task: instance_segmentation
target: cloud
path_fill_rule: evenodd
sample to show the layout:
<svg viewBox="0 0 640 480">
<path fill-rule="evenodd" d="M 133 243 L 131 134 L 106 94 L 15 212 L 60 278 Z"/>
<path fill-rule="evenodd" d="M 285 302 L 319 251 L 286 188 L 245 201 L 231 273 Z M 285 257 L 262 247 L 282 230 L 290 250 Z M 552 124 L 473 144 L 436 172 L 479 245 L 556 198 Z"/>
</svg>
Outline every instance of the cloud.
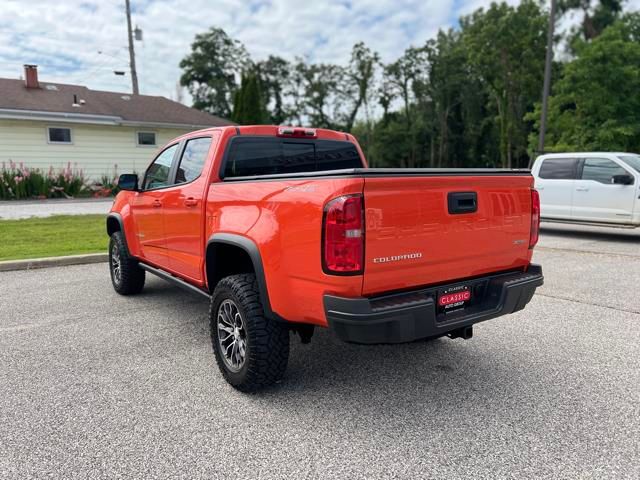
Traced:
<svg viewBox="0 0 640 480">
<path fill-rule="evenodd" d="M 176 84 L 180 75 L 179 62 L 189 52 L 194 36 L 214 25 L 224 28 L 231 36 L 243 42 L 255 60 L 274 54 L 290 59 L 300 55 L 313 61 L 343 63 L 347 61 L 353 44 L 361 40 L 381 54 L 383 61 L 395 60 L 408 46 L 422 44 L 440 29 L 456 25 L 458 17 L 490 3 L 486 0 L 316 0 L 309 2 L 293 0 L 132 0 L 133 25 L 139 25 L 145 34 L 142 42 L 135 42 L 136 56 L 142 93 L 175 97 Z M 23 63 L 39 64 L 42 79 L 64 83 L 80 83 L 95 89 L 130 91 L 124 0 L 67 0 L 60 2 L 41 0 L 3 0 L 3 7 L 0 11 L 0 76 L 14 78 L 20 76 Z M 626 5 L 640 9 L 640 0 L 632 0 Z M 113 75 L 114 70 L 128 71 L 125 77 Z"/>
</svg>

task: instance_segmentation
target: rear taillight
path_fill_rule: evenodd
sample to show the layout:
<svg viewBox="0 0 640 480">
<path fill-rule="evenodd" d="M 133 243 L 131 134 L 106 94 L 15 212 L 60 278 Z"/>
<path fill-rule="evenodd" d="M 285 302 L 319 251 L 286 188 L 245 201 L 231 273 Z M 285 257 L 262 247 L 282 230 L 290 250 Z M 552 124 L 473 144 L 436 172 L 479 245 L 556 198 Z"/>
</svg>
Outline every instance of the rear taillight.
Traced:
<svg viewBox="0 0 640 480">
<path fill-rule="evenodd" d="M 362 273 L 364 264 L 364 238 L 363 203 L 362 195 L 349 195 L 339 197 L 327 203 L 324 210 L 323 229 L 323 268 L 326 273 L 334 274 L 353 275 Z"/>
<path fill-rule="evenodd" d="M 538 191 L 532 188 L 531 193 L 531 224 L 530 235 L 529 248 L 533 248 L 537 243 L 539 239 L 540 219 L 540 199 Z"/>
</svg>

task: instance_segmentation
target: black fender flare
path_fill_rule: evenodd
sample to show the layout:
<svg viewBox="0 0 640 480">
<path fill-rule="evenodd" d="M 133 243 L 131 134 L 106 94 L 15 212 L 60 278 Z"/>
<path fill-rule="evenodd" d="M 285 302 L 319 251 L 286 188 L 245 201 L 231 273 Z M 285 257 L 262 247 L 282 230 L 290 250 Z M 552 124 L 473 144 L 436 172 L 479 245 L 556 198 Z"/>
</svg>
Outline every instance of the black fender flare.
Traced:
<svg viewBox="0 0 640 480">
<path fill-rule="evenodd" d="M 115 219 L 118 223 L 120 227 L 120 231 L 122 232 L 125 246 L 127 253 L 130 254 L 130 249 L 129 251 L 126 235 L 122 218 L 120 214 L 116 212 L 112 212 L 107 215 L 106 220 L 106 227 L 107 233 L 110 237 L 112 233 L 109 230 L 108 224 L 110 219 Z"/>
<path fill-rule="evenodd" d="M 268 318 L 279 321 L 287 321 L 272 310 L 269 298 L 263 263 L 260 252 L 256 244 L 250 239 L 239 234 L 225 233 L 215 233 L 209 237 L 206 245 L 205 254 L 205 264 L 206 262 L 206 252 L 208 252 L 209 246 L 216 243 L 223 244 L 232 245 L 240 248 L 246 252 L 251 260 L 257 280 L 261 300 L 265 314 Z"/>
</svg>

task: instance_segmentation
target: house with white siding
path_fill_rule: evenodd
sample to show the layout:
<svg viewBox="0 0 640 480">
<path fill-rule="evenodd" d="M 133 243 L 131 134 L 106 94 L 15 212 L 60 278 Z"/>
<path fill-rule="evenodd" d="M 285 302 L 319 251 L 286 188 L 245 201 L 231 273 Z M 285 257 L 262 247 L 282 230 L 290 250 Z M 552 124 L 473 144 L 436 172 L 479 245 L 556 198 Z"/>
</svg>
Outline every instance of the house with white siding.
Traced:
<svg viewBox="0 0 640 480">
<path fill-rule="evenodd" d="M 215 126 L 232 125 L 230 121 L 194 109 L 160 96 L 138 95 L 92 90 L 84 86 L 44 82 L 39 80 L 36 65 L 25 65 L 24 80 L 0 78 L 0 163 L 12 161 L 46 171 L 51 167 L 62 168 L 69 164 L 84 171 L 86 177 L 96 179 L 103 175 L 113 175 L 116 165 L 118 172 L 143 172 L 160 148 L 173 138 L 193 130 Z"/>
</svg>

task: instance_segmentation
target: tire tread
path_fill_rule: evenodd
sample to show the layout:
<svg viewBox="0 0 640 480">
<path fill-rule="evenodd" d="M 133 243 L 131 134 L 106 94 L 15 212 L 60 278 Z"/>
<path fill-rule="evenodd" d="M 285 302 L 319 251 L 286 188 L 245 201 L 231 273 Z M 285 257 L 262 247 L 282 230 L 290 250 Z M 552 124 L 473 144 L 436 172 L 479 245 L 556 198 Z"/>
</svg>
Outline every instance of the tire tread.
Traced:
<svg viewBox="0 0 640 480">
<path fill-rule="evenodd" d="M 235 388 L 244 392 L 254 392 L 274 383 L 282 378 L 287 367 L 289 352 L 289 332 L 287 326 L 266 318 L 260 298 L 259 288 L 254 274 L 239 274 L 226 277 L 219 282 L 212 296 L 209 313 L 211 333 L 211 339 L 218 366 L 226 380 Z M 223 300 L 229 296 L 238 302 L 244 316 L 248 339 L 248 356 L 245 361 L 248 362 L 246 370 L 239 375 L 229 371 L 225 365 L 218 347 L 217 336 L 217 307 Z"/>
<path fill-rule="evenodd" d="M 109 266 L 111 270 L 111 253 L 114 242 L 116 244 L 120 254 L 121 268 L 121 281 L 119 285 L 116 284 L 113 277 L 113 272 L 111 272 L 112 283 L 115 291 L 122 295 L 132 295 L 140 293 L 143 290 L 145 282 L 145 271 L 140 268 L 137 260 L 129 254 L 128 250 L 124 241 L 124 237 L 122 231 L 116 231 L 111 236 L 109 248 Z"/>
</svg>

